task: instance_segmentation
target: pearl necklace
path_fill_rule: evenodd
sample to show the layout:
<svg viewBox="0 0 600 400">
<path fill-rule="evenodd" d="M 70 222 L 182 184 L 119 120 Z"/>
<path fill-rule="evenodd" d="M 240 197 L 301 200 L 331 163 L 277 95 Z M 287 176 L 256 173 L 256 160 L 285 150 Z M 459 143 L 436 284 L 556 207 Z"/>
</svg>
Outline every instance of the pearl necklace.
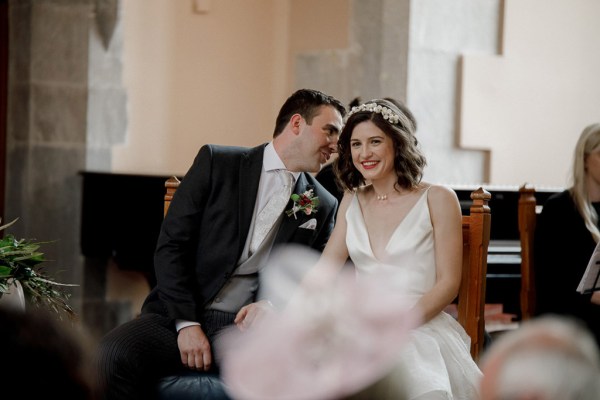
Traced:
<svg viewBox="0 0 600 400">
<path fill-rule="evenodd" d="M 376 199 L 380 201 L 383 201 L 387 200 L 387 194 L 380 195 L 376 194 Z"/>
</svg>

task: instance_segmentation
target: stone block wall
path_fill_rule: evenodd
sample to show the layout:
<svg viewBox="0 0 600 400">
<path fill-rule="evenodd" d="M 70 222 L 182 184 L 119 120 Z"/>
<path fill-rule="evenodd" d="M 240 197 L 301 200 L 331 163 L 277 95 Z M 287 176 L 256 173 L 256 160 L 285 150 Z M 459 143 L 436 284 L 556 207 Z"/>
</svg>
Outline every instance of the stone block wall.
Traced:
<svg viewBox="0 0 600 400">
<path fill-rule="evenodd" d="M 14 235 L 49 242 L 41 248 L 49 262 L 45 263 L 47 272 L 61 282 L 75 283 L 80 286 L 71 289 L 71 303 L 89 329 L 101 331 L 106 319 L 106 311 L 98 308 L 104 293 L 102 280 L 95 279 L 93 271 L 86 272 L 79 245 L 80 232 L 82 180 L 79 172 L 87 168 L 110 169 L 110 146 L 116 141 L 123 140 L 126 123 L 124 89 L 120 87 L 121 65 L 119 58 L 121 42 L 114 12 L 115 27 L 110 41 L 106 41 L 106 29 L 100 29 L 99 21 L 103 18 L 106 26 L 107 10 L 117 11 L 117 0 L 10 0 L 9 5 L 9 69 L 8 98 L 6 214 L 2 220 L 20 219 L 10 230 Z"/>
</svg>

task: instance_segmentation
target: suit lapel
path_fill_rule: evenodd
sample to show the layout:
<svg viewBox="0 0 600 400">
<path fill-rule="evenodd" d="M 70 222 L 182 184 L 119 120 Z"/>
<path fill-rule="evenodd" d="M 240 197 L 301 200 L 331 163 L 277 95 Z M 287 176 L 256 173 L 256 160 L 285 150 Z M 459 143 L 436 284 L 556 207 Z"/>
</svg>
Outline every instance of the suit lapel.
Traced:
<svg viewBox="0 0 600 400">
<path fill-rule="evenodd" d="M 247 238 L 256 201 L 263 161 L 264 149 L 266 144 L 251 148 L 244 156 L 240 164 L 240 169 L 239 173 L 240 178 L 239 203 L 239 233 L 238 256 L 242 252 Z"/>
<path fill-rule="evenodd" d="M 295 219 L 293 215 L 288 217 L 285 213 L 275 240 L 275 243 L 285 243 L 289 241 L 298 227 L 308 219 L 306 215 L 302 212 L 298 212 Z M 304 192 L 307 188 L 308 182 L 304 173 L 300 173 L 294 189 L 292 193 L 296 193 L 299 194 Z M 293 205 L 291 199 L 286 206 L 285 210 L 291 209 Z"/>
</svg>

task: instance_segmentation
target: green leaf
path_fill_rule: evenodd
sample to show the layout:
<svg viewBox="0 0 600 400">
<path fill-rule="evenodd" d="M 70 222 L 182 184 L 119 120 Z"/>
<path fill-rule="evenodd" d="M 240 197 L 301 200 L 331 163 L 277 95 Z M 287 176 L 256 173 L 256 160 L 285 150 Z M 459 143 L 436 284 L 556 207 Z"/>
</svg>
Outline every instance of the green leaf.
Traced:
<svg viewBox="0 0 600 400">
<path fill-rule="evenodd" d="M 23 256 L 14 258 L 14 261 L 18 261 L 27 260 L 37 261 L 41 262 L 44 261 L 43 254 L 44 253 L 27 253 Z"/>
<path fill-rule="evenodd" d="M 1 265 L 0 266 L 0 277 L 4 277 L 11 276 L 13 272 L 13 269 L 7 266 Z"/>
<path fill-rule="evenodd" d="M 40 249 L 42 245 L 51 242 L 36 242 L 26 239 L 16 239 L 12 234 L 6 234 L 0 241 L 0 296 L 9 290 L 12 281 L 17 280 L 21 283 L 27 300 L 38 307 L 46 307 L 58 313 L 58 317 L 62 319 L 61 314 L 67 314 L 71 319 L 77 316 L 67 302 L 71 294 L 63 292 L 63 287 L 79 285 L 60 283 L 45 275 L 40 264 L 46 261 L 44 254 Z M 12 222 L 0 227 L 0 231 L 15 223 L 16 219 Z"/>
</svg>

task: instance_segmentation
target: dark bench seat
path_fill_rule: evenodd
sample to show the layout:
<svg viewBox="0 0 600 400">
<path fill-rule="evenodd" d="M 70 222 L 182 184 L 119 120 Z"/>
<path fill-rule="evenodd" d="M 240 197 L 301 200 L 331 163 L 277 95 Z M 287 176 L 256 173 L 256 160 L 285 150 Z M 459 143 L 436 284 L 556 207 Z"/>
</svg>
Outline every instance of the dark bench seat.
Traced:
<svg viewBox="0 0 600 400">
<path fill-rule="evenodd" d="M 224 384 L 220 378 L 214 374 L 192 371 L 188 371 L 181 374 L 164 377 L 159 381 L 157 389 L 157 400 L 231 400 L 226 391 Z"/>
</svg>

